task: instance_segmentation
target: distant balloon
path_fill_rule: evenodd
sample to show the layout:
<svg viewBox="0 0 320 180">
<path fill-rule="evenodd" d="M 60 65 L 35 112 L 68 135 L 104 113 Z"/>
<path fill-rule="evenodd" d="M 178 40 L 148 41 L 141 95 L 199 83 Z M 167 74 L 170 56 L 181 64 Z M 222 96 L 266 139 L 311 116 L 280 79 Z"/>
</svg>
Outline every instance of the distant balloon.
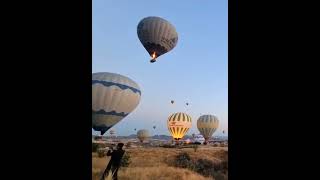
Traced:
<svg viewBox="0 0 320 180">
<path fill-rule="evenodd" d="M 153 129 L 157 128 L 155 127 L 157 126 L 153 126 Z"/>
<path fill-rule="evenodd" d="M 167 121 L 167 123 L 168 129 L 172 136 L 175 140 L 180 140 L 187 132 L 191 127 L 192 125 L 191 117 L 188 114 L 179 112 L 181 113 L 175 113 L 170 116 Z"/>
<path fill-rule="evenodd" d="M 115 133 L 115 132 L 112 128 L 109 133 L 110 133 L 110 135 L 116 134 Z"/>
<path fill-rule="evenodd" d="M 223 134 L 225 134 L 225 130 L 223 130 Z"/>
<path fill-rule="evenodd" d="M 213 134 L 217 129 L 219 125 L 219 121 L 217 117 L 213 115 L 201 115 L 197 121 L 197 127 L 198 129 L 205 139 L 205 142 L 209 141 L 208 140 Z"/>
<path fill-rule="evenodd" d="M 144 47 L 152 58 L 150 61 L 152 63 L 156 61 L 156 58 L 168 52 L 173 49 L 176 45 L 178 40 L 178 35 L 175 29 L 175 27 L 166 20 L 162 18 L 153 16 L 151 17 L 147 17 L 141 20 L 138 25 L 137 30 L 138 37 L 140 41 L 143 45 Z"/>
<path fill-rule="evenodd" d="M 137 136 L 141 143 L 142 142 L 146 140 L 150 137 L 149 131 L 145 129 L 141 129 L 143 130 L 139 130 L 137 133 Z"/>
<path fill-rule="evenodd" d="M 103 73 L 93 73 L 92 76 L 92 126 L 94 130 L 99 131 L 102 135 L 109 129 L 125 117 L 136 108 L 139 103 L 140 99 L 141 93 L 139 86 L 133 81 L 127 77 L 118 74 L 105 72 Z"/>
<path fill-rule="evenodd" d="M 186 103 L 187 107 L 189 104 L 190 103 Z"/>
<path fill-rule="evenodd" d="M 171 100 L 171 104 L 174 104 L 174 102 L 175 101 Z"/>
<path fill-rule="evenodd" d="M 134 130 L 136 131 L 136 127 Z"/>
</svg>

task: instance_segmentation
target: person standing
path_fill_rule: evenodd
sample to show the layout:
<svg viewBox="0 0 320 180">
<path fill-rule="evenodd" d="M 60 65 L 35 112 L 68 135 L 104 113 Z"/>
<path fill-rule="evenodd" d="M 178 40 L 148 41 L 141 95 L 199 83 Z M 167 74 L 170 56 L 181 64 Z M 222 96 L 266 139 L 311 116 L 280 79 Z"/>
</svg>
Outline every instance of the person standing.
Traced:
<svg viewBox="0 0 320 180">
<path fill-rule="evenodd" d="M 105 170 L 101 179 L 102 180 L 103 180 L 108 176 L 110 171 L 111 171 L 113 180 L 117 180 L 117 173 L 121 163 L 122 158 L 125 152 L 122 148 L 123 148 L 124 144 L 122 143 L 118 143 L 116 151 L 115 149 L 114 151 L 112 147 L 107 153 L 107 156 L 111 156 L 111 158 Z"/>
</svg>

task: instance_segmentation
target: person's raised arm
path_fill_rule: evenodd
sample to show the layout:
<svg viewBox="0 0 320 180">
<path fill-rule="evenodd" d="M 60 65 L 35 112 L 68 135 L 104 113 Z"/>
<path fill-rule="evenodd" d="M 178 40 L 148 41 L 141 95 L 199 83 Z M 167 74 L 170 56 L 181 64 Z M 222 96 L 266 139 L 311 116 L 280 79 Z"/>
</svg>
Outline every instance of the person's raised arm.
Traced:
<svg viewBox="0 0 320 180">
<path fill-rule="evenodd" d="M 107 156 L 111 156 L 113 151 L 112 152 L 113 148 L 112 147 L 108 150 L 107 155 Z"/>
</svg>

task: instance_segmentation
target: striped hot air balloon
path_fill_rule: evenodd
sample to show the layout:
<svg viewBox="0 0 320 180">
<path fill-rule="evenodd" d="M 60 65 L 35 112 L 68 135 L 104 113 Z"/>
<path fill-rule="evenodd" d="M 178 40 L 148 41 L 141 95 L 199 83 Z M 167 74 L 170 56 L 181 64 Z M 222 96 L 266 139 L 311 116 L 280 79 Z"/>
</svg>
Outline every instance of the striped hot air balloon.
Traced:
<svg viewBox="0 0 320 180">
<path fill-rule="evenodd" d="M 142 142 L 146 140 L 150 137 L 149 131 L 145 129 L 141 129 L 143 130 L 139 130 L 137 133 L 137 136 L 141 143 Z"/>
<path fill-rule="evenodd" d="M 217 129 L 219 125 L 219 121 L 217 117 L 213 115 L 201 115 L 197 121 L 197 127 L 199 131 L 203 136 L 204 137 L 206 142 L 208 141 L 208 140 L 213 134 Z"/>
<path fill-rule="evenodd" d="M 127 77 L 118 74 L 112 73 L 102 72 L 104 73 L 93 73 L 92 76 L 92 126 L 95 131 L 100 131 L 102 135 L 109 129 L 125 117 L 136 108 L 140 101 L 141 93 L 139 86 L 133 81 Z"/>
<path fill-rule="evenodd" d="M 176 45 L 178 40 L 178 35 L 175 29 L 175 27 L 166 20 L 162 18 L 153 16 L 151 17 L 147 17 L 141 20 L 138 25 L 137 30 L 138 37 L 140 41 L 152 58 L 150 62 L 155 62 L 157 57 L 158 57 L 168 52 L 173 49 Z"/>
<path fill-rule="evenodd" d="M 188 114 L 180 112 L 179 113 L 175 113 L 168 117 L 167 123 L 168 129 L 172 136 L 175 140 L 180 140 L 187 132 L 191 127 L 192 125 L 191 117 Z"/>
</svg>

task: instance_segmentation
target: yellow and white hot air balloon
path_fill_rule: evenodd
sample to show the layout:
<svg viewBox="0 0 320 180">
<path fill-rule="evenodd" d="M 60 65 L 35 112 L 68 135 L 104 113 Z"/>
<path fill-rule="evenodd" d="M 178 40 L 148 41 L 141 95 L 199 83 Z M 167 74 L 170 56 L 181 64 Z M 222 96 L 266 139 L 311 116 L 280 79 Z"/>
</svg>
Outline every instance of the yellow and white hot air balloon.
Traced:
<svg viewBox="0 0 320 180">
<path fill-rule="evenodd" d="M 168 129 L 172 136 L 175 140 L 180 140 L 187 132 L 191 127 L 192 125 L 191 117 L 188 114 L 180 112 L 179 113 L 175 113 L 168 117 L 167 124 Z"/>
<path fill-rule="evenodd" d="M 213 115 L 201 115 L 197 121 L 197 127 L 201 134 L 205 138 L 205 142 L 209 141 L 208 140 L 213 134 L 217 129 L 219 125 L 219 121 L 217 117 Z"/>
<path fill-rule="evenodd" d="M 139 86 L 132 80 L 127 77 L 118 74 L 112 73 L 102 72 L 104 73 L 93 73 L 92 76 L 92 126 L 95 131 L 100 131 L 102 135 L 109 129 L 125 117 L 136 108 L 139 103 L 140 99 L 141 93 Z"/>
<path fill-rule="evenodd" d="M 155 62 L 157 57 L 158 57 L 168 52 L 173 49 L 176 45 L 178 40 L 178 35 L 174 26 L 166 20 L 162 18 L 153 16 L 151 17 L 147 17 L 141 20 L 138 25 L 137 30 L 138 37 L 142 44 L 145 48 L 151 57 L 152 58 L 150 62 Z"/>
<path fill-rule="evenodd" d="M 141 143 L 142 142 L 146 140 L 150 137 L 149 131 L 145 129 L 141 129 L 143 130 L 139 130 L 137 133 L 137 136 Z"/>
</svg>

